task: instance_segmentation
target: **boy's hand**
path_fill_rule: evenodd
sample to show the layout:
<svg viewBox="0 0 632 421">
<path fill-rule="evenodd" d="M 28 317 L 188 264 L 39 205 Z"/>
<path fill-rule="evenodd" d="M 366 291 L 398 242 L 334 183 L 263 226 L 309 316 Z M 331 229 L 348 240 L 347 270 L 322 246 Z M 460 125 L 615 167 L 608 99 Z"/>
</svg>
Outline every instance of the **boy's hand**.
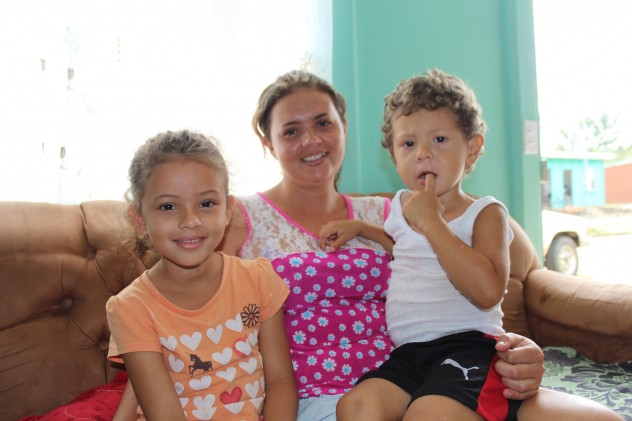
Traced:
<svg viewBox="0 0 632 421">
<path fill-rule="evenodd" d="M 320 245 L 323 250 L 333 252 L 352 239 L 360 234 L 360 224 L 356 223 L 359 221 L 343 220 L 338 221 L 330 221 L 322 227 L 319 233 L 320 241 Z"/>
<path fill-rule="evenodd" d="M 496 346 L 497 354 L 499 358 L 495 365 L 495 369 L 502 377 L 502 381 L 507 387 L 503 392 L 504 396 L 509 399 L 523 400 L 531 397 L 537 393 L 544 373 L 543 361 L 544 357 L 542 351 L 535 342 L 525 337 L 511 333 L 507 333 L 499 336 Z"/>
<path fill-rule="evenodd" d="M 430 226 L 443 216 L 444 208 L 438 199 L 435 188 L 435 175 L 429 172 L 425 178 L 425 184 L 423 190 L 412 191 L 407 201 L 402 207 L 402 211 L 409 225 L 418 232 L 424 233 L 424 227 Z"/>
</svg>

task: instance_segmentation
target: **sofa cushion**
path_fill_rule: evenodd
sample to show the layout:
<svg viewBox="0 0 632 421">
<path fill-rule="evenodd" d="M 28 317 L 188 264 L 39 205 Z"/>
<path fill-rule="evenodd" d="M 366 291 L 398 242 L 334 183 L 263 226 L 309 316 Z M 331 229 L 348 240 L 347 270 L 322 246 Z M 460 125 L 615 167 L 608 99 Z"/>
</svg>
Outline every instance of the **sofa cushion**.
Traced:
<svg viewBox="0 0 632 421">
<path fill-rule="evenodd" d="M 96 201 L 81 206 L 18 202 L 0 202 L 0 213 L 4 218 L 0 226 L 0 336 L 0 404 L 4 419 L 17 419 L 24 416 L 40 414 L 67 402 L 89 389 L 111 381 L 117 370 L 105 361 L 109 343 L 109 333 L 105 312 L 106 301 L 139 275 L 145 267 L 122 242 L 131 231 L 123 217 L 125 206 L 124 202 Z"/>
<path fill-rule="evenodd" d="M 525 289 L 525 297 L 529 306 L 529 322 L 534 335 L 533 339 L 541 346 L 571 346 L 595 362 L 615 362 L 632 361 L 632 318 L 628 317 L 632 312 L 631 289 L 629 285 L 619 284 L 609 284 L 599 281 L 584 279 L 544 269 L 531 271 Z"/>
</svg>

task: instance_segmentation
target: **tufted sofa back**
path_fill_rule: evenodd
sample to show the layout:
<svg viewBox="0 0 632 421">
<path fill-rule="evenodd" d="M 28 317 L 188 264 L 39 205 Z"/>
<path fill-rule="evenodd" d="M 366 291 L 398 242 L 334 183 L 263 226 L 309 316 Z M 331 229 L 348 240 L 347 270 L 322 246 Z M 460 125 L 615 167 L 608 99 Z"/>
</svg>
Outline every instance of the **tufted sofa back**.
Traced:
<svg viewBox="0 0 632 421">
<path fill-rule="evenodd" d="M 146 266 L 123 246 L 123 240 L 131 231 L 124 217 L 125 203 L 112 201 L 93 201 L 78 205 L 61 205 L 41 203 L 0 202 L 0 365 L 0 420 L 15 420 L 22 416 L 42 413 L 67 402 L 86 390 L 111 380 L 116 370 L 106 362 L 109 334 L 104 308 L 106 300 L 132 281 Z"/>
</svg>

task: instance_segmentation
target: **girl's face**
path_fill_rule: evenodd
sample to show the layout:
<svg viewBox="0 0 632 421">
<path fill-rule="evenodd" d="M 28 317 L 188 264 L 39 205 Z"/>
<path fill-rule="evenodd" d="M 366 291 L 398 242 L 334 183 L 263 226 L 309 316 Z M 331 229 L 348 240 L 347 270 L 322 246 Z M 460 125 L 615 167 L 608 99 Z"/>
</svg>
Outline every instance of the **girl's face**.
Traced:
<svg viewBox="0 0 632 421">
<path fill-rule="evenodd" d="M 163 163 L 155 167 L 146 181 L 145 192 L 141 200 L 142 211 L 135 222 L 140 235 L 148 234 L 153 245 L 166 264 L 170 264 L 183 268 L 195 268 L 203 264 L 212 254 L 222 239 L 226 227 L 232 215 L 233 197 L 227 198 L 224 176 L 209 165 L 190 159 L 179 159 Z"/>
<path fill-rule="evenodd" d="M 294 182 L 301 185 L 318 185 L 333 181 L 342 164 L 345 150 L 346 124 L 339 115 L 329 95 L 316 89 L 300 89 L 278 101 L 273 108 L 270 114 L 270 138 L 265 138 L 264 142 L 283 169 L 284 180 Z"/>
<path fill-rule="evenodd" d="M 431 173 L 435 174 L 435 186 L 436 192 L 439 197 L 450 191 L 460 191 L 460 185 L 465 173 L 465 168 L 474 164 L 483 144 L 483 136 L 477 135 L 471 139 L 467 139 L 457 124 L 456 118 L 452 111 L 446 108 L 442 108 L 433 111 L 421 109 L 407 116 L 395 117 L 392 125 L 393 129 L 393 148 L 391 152 L 401 179 L 410 190 L 424 190 L 426 174 Z"/>
</svg>

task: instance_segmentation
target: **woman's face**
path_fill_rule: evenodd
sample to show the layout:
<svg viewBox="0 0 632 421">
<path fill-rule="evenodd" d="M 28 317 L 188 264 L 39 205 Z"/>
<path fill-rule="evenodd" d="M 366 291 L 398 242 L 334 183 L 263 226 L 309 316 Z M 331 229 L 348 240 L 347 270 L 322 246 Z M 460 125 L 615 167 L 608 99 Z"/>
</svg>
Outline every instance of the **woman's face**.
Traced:
<svg viewBox="0 0 632 421">
<path fill-rule="evenodd" d="M 333 181 L 342 164 L 345 150 L 346 124 L 339 115 L 329 95 L 316 89 L 300 89 L 278 101 L 270 113 L 270 137 L 263 140 L 268 148 L 281 165 L 284 176 L 284 181 L 291 181 L 302 186 L 317 185 Z"/>
</svg>

